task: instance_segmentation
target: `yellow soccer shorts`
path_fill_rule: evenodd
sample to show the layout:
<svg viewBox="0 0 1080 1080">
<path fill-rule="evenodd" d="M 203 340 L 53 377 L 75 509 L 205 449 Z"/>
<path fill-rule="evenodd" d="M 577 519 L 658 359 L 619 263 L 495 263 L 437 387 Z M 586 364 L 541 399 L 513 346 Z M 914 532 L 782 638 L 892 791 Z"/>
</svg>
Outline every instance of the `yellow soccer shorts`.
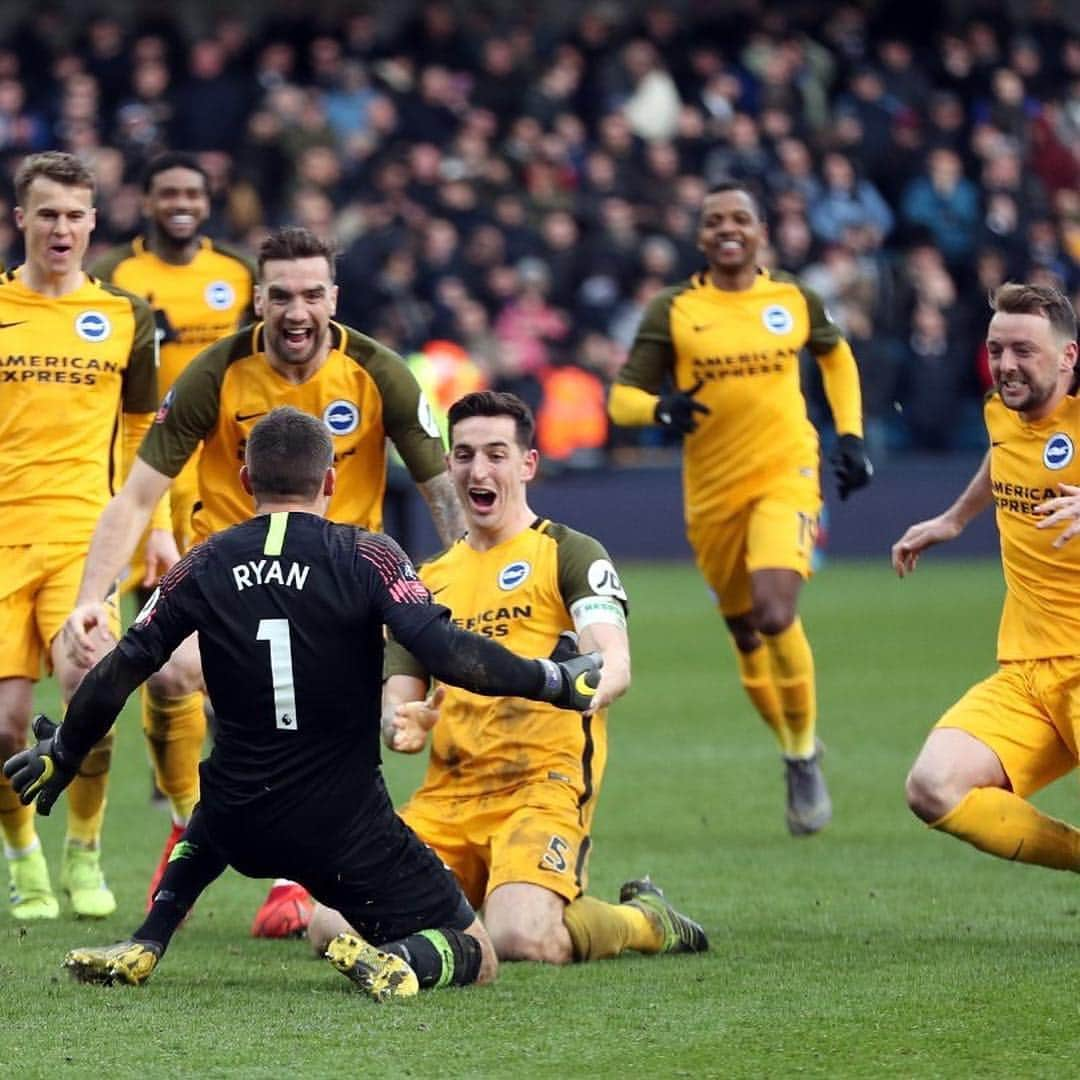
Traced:
<svg viewBox="0 0 1080 1080">
<path fill-rule="evenodd" d="M 198 462 L 201 448 L 191 458 L 170 485 L 169 493 L 173 534 L 180 554 L 185 554 L 194 544 L 193 517 L 195 505 L 198 500 Z M 140 540 L 122 587 L 124 593 L 140 587 L 145 576 L 145 535 Z"/>
<path fill-rule="evenodd" d="M 0 678 L 14 677 L 35 680 L 41 678 L 43 661 L 47 670 L 51 669 L 50 644 L 75 606 L 87 550 L 86 543 L 25 545 L 0 547 Z M 111 628 L 115 637 L 119 635 L 119 617 L 112 604 Z"/>
<path fill-rule="evenodd" d="M 1068 658 L 1003 662 L 996 673 L 969 689 L 940 719 L 935 728 L 958 728 L 977 738 L 997 755 L 1016 795 L 1026 797 L 1046 786 L 1077 766 L 1077 740 L 1080 729 L 1080 658 Z"/>
<path fill-rule="evenodd" d="M 701 514 L 688 522 L 687 535 L 700 571 L 715 595 L 722 614 L 729 617 L 744 614 L 752 609 L 750 574 L 765 569 L 792 569 L 808 580 L 812 571 L 812 561 L 822 503 L 817 468 L 806 467 L 777 478 L 763 490 L 739 503 L 730 503 L 711 514 Z"/>
<path fill-rule="evenodd" d="M 402 818 L 453 872 L 471 904 L 479 911 L 487 895 L 500 885 L 511 883 L 535 884 L 572 901 L 584 892 L 587 882 L 587 861 L 590 848 L 589 821 L 579 810 L 577 793 L 571 785 L 558 781 L 532 783 L 505 796 L 452 798 L 429 796 L 420 791 L 399 811 Z"/>
</svg>

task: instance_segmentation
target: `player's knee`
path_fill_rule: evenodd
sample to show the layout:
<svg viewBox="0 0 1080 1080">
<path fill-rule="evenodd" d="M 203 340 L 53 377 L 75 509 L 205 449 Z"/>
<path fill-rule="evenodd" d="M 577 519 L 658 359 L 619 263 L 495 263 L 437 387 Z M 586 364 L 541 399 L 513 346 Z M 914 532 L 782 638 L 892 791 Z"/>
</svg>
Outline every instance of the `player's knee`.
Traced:
<svg viewBox="0 0 1080 1080">
<path fill-rule="evenodd" d="M 147 683 L 149 692 L 160 698 L 179 698 L 198 690 L 200 686 L 200 679 L 185 664 L 169 661 L 160 671 L 151 676 Z"/>
<path fill-rule="evenodd" d="M 547 933 L 535 928 L 507 925 L 495 930 L 489 929 L 498 959 L 506 961 L 531 961 L 559 965 L 569 964 L 573 956 L 568 934 L 563 941 L 558 935 Z"/>
<path fill-rule="evenodd" d="M 968 790 L 957 778 L 950 776 L 947 772 L 918 761 L 907 776 L 905 787 L 905 793 L 907 804 L 914 814 L 927 824 L 932 823 L 943 817 L 959 803 Z"/>
<path fill-rule="evenodd" d="M 754 613 L 754 622 L 759 632 L 767 636 L 774 636 L 788 629 L 794 621 L 796 613 L 793 605 L 786 598 L 773 598 L 769 597 L 759 601 L 755 604 Z"/>
</svg>

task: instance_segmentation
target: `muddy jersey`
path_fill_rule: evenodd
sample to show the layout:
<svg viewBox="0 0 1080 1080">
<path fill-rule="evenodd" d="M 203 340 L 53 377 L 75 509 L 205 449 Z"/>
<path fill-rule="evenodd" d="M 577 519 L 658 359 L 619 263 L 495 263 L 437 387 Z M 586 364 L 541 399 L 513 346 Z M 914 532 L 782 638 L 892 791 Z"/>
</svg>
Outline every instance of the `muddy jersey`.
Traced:
<svg viewBox="0 0 1080 1080">
<path fill-rule="evenodd" d="M 208 238 L 201 238 L 197 253 L 190 263 L 180 265 L 168 263 L 146 248 L 143 237 L 138 237 L 129 243 L 113 248 L 93 264 L 92 273 L 146 299 L 154 311 L 160 347 L 159 393 L 166 394 L 190 361 L 203 349 L 253 319 L 252 304 L 255 270 L 254 262 L 238 251 Z"/>
<path fill-rule="evenodd" d="M 1038 529 L 1034 506 L 1059 494 L 1058 483 L 1080 485 L 1080 460 L 1075 452 L 1080 443 L 1080 398 L 1068 395 L 1049 417 L 1030 423 L 1004 405 L 996 392 L 987 399 L 984 411 L 990 441 L 990 475 L 1006 588 L 998 639 L 998 660 L 1017 660 L 1080 655 L 1080 545 L 1075 539 L 1057 550 L 1052 546 L 1061 529 Z"/>
<path fill-rule="evenodd" d="M 291 383 L 273 370 L 263 350 L 264 326 L 259 322 L 212 345 L 193 360 L 164 399 L 138 455 L 152 467 L 174 478 L 200 443 L 204 444 L 199 466 L 199 499 L 192 518 L 195 536 L 199 539 L 248 517 L 253 507 L 238 479 L 248 437 L 256 422 L 277 406 L 289 405 L 323 419 L 333 438 L 337 486 L 327 516 L 377 531 L 381 524 L 386 468 L 386 437 L 391 439 L 418 484 L 445 471 L 444 447 L 429 406 L 404 360 L 372 339 L 350 328 L 331 322 L 331 350 L 319 370 L 302 384 Z"/>
<path fill-rule="evenodd" d="M 849 347 L 817 296 L 789 274 L 762 270 L 746 291 L 718 290 L 704 272 L 659 293 L 647 307 L 628 360 L 615 382 L 659 395 L 669 377 L 682 390 L 703 382 L 695 399 L 709 408 L 710 414 L 697 416 L 698 428 L 684 439 L 684 483 L 687 520 L 714 513 L 755 496 L 777 476 L 791 470 L 818 470 L 820 440 L 808 417 L 800 379 L 800 351 L 807 347 L 827 374 L 835 367 L 840 375 L 836 395 L 830 395 L 838 430 L 861 434 L 861 405 L 856 368 Z"/>
<path fill-rule="evenodd" d="M 559 524 L 539 519 L 515 537 L 487 551 L 476 551 L 463 538 L 418 571 L 437 601 L 449 607 L 456 625 L 495 639 L 520 655 L 541 659 L 551 654 L 561 632 L 575 627 L 572 612 L 595 601 L 625 603 L 625 594 L 608 554 L 596 540 Z M 601 780 L 607 753 L 606 716 L 602 712 L 591 717 L 518 698 L 489 698 L 447 685 L 439 719 L 433 730 L 429 766 L 419 794 L 455 797 L 503 793 L 535 781 L 558 779 L 574 787 L 581 805 L 593 798 Z M 427 675 L 401 646 L 391 642 L 385 672 Z"/>
<path fill-rule="evenodd" d="M 151 310 L 141 299 L 86 275 L 82 286 L 60 298 L 48 297 L 25 286 L 19 269 L 0 275 L 0 508 L 4 524 L 0 544 L 13 545 L 40 543 L 88 543 L 102 511 L 122 481 L 121 440 L 124 424 L 136 431 L 149 425 L 158 399 L 155 332 Z"/>
</svg>

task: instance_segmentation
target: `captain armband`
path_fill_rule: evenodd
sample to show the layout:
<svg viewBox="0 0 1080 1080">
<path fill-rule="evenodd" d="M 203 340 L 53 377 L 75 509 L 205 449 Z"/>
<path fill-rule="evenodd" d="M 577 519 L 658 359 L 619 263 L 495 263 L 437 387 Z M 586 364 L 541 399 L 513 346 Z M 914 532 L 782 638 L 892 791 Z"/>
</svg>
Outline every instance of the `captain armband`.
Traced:
<svg viewBox="0 0 1080 1080">
<path fill-rule="evenodd" d="M 579 633 L 589 626 L 597 624 L 613 625 L 620 628 L 625 628 L 627 624 L 625 611 L 622 604 L 616 598 L 592 595 L 578 600 L 571 605 L 569 610 L 574 623 L 575 630 Z"/>
</svg>

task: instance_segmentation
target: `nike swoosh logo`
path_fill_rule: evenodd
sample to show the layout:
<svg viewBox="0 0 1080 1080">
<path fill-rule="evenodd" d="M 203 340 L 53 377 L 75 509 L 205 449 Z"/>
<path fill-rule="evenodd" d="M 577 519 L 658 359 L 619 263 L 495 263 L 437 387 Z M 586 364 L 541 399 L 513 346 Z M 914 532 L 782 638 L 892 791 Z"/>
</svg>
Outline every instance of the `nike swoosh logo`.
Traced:
<svg viewBox="0 0 1080 1080">
<path fill-rule="evenodd" d="M 29 320 L 19 320 L 21 321 L 7 322 L 0 322 L 0 330 L 23 325 Z"/>
<path fill-rule="evenodd" d="M 695 324 L 691 327 L 695 333 L 699 333 L 704 331 L 715 325 L 715 322 L 712 322 L 704 324 Z"/>
<path fill-rule="evenodd" d="M 584 696 L 589 697 L 593 696 L 597 688 L 589 684 L 588 679 L 591 672 L 584 672 L 579 675 L 575 681 L 574 686 L 578 693 Z"/>
<path fill-rule="evenodd" d="M 235 418 L 236 422 L 244 422 L 266 415 L 268 411 L 264 410 L 250 413 L 235 412 Z"/>
<path fill-rule="evenodd" d="M 996 447 L 1004 445 L 1004 439 L 999 441 L 992 441 L 991 444 L 992 447 Z"/>
<path fill-rule="evenodd" d="M 431 591 L 431 595 L 434 597 L 445 591 L 448 586 L 443 586 L 439 588 Z"/>
</svg>

